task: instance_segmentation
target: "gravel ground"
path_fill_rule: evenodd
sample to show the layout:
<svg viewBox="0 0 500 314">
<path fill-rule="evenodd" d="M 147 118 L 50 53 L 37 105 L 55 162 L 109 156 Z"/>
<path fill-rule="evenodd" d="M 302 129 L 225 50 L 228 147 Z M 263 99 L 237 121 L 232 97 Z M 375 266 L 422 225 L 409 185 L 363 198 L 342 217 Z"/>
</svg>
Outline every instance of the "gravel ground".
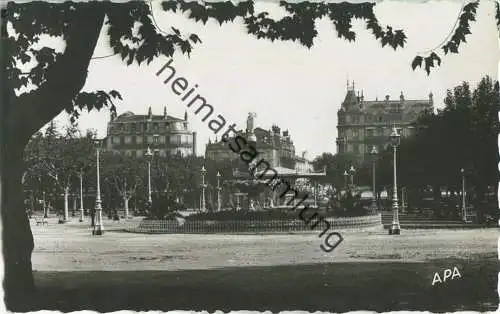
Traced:
<svg viewBox="0 0 500 314">
<path fill-rule="evenodd" d="M 460 260 L 497 259 L 498 229 L 449 230 L 402 230 L 401 236 L 387 236 L 386 231 L 354 233 L 356 232 L 342 233 L 344 240 L 333 252 L 326 253 L 319 249 L 324 240 L 317 237 L 319 233 L 286 235 L 185 235 L 181 234 L 167 235 L 150 235 L 129 233 L 109 230 L 102 236 L 92 236 L 87 224 L 73 223 L 60 225 L 51 220 L 48 226 L 32 226 L 35 244 L 32 260 L 34 269 L 38 271 L 82 271 L 103 270 L 110 271 L 211 269 L 215 268 L 241 266 L 263 266 L 344 262 L 371 262 L 382 261 L 405 262 L 423 262 L 431 260 L 456 259 Z M 106 222 L 109 229 L 120 229 L 128 223 L 122 222 Z"/>
</svg>

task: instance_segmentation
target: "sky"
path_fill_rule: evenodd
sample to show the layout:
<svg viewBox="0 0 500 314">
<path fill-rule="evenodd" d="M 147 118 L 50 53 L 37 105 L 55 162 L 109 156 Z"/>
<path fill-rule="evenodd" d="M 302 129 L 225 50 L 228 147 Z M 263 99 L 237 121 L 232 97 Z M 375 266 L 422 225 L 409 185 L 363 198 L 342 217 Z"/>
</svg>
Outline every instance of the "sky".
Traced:
<svg viewBox="0 0 500 314">
<path fill-rule="evenodd" d="M 362 89 L 366 100 L 382 99 L 387 95 L 396 100 L 403 91 L 406 99 L 427 99 L 430 92 L 434 94 L 435 108 L 443 107 L 445 91 L 467 80 L 474 86 L 485 74 L 497 79 L 499 51 L 493 1 L 481 1 L 467 43 L 460 45 L 460 54 L 444 56 L 441 67 L 433 70 L 429 76 L 422 70 L 413 71 L 409 65 L 417 54 L 439 47 L 452 31 L 462 5 L 461 1 L 440 1 L 419 2 L 381 1 L 375 7 L 375 13 L 381 24 L 403 29 L 408 37 L 405 48 L 396 50 L 382 46 L 365 27 L 365 21 L 354 21 L 357 40 L 352 43 L 339 38 L 327 19 L 317 22 L 318 35 L 311 50 L 294 42 L 260 40 L 246 33 L 241 21 L 220 25 L 211 19 L 206 25 L 189 20 L 186 16 L 162 11 L 159 1 L 153 1 L 153 14 L 159 28 L 167 31 L 172 26 L 179 28 L 183 34 L 197 33 L 203 42 L 195 45 L 190 57 L 177 52 L 173 57 L 176 75 L 186 78 L 190 86 L 198 84 L 197 90 L 227 121 L 236 123 L 238 128 L 244 129 L 248 112 L 256 112 L 255 125 L 268 129 L 274 124 L 290 132 L 297 154 L 306 151 L 309 160 L 324 152 L 336 153 L 337 112 L 345 96 L 347 80 L 354 81 L 357 89 Z M 149 64 L 126 66 L 119 56 L 91 60 L 84 91 L 116 89 L 122 94 L 124 100 L 116 102 L 118 114 L 128 111 L 145 115 L 150 105 L 154 114 L 162 114 L 165 105 L 169 114 L 181 118 L 187 110 L 192 130 L 198 133 L 197 155 L 203 155 L 209 138 L 215 138 L 207 124 L 180 100 L 156 73 L 170 58 L 161 56 Z M 81 114 L 79 124 L 82 129 L 97 129 L 99 137 L 105 137 L 109 110 Z M 93 57 L 107 56 L 113 54 L 104 27 Z M 258 2 L 260 7 L 278 18 L 282 9 L 274 3 Z M 69 124 L 68 117 L 64 112 L 57 119 L 59 125 Z"/>
</svg>

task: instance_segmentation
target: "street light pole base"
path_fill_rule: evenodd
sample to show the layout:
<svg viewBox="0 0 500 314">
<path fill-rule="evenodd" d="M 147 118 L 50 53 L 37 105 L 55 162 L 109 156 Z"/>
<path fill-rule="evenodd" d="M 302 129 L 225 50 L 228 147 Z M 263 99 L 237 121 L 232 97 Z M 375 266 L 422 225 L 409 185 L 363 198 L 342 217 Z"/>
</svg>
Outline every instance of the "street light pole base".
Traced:
<svg viewBox="0 0 500 314">
<path fill-rule="evenodd" d="M 93 230 L 92 234 L 95 235 L 103 235 L 104 231 L 102 229 L 98 228 L 99 229 Z"/>
<path fill-rule="evenodd" d="M 400 235 L 401 231 L 400 226 L 398 225 L 392 225 L 390 229 L 389 230 L 389 235 Z"/>
</svg>

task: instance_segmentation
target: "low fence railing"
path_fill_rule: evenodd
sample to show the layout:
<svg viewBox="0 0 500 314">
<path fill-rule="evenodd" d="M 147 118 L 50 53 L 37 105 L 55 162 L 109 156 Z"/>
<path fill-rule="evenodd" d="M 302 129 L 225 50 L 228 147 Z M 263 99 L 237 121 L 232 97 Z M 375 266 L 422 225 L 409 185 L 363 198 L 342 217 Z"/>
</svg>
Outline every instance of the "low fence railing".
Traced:
<svg viewBox="0 0 500 314">
<path fill-rule="evenodd" d="M 186 221 L 182 223 L 176 220 L 141 220 L 137 227 L 128 229 L 126 231 L 144 233 L 234 233 L 257 232 L 308 232 L 321 230 L 325 227 L 325 223 L 319 223 L 313 230 L 311 227 L 318 219 L 313 220 L 308 224 L 301 220 L 251 220 L 247 221 L 241 220 L 224 221 L 202 220 Z M 325 219 L 330 223 L 330 230 L 345 230 L 349 229 L 356 230 L 382 227 L 382 222 L 380 213 L 375 215 L 356 217 L 344 217 L 338 218 L 330 217 Z"/>
</svg>

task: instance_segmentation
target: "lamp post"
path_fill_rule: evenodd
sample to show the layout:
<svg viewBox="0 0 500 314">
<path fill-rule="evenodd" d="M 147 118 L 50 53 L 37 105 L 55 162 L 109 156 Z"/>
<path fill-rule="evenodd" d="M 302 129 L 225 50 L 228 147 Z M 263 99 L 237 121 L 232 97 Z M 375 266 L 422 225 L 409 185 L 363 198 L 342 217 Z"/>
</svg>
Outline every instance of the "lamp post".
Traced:
<svg viewBox="0 0 500 314">
<path fill-rule="evenodd" d="M 376 146 L 373 146 L 371 151 L 370 153 L 372 157 L 372 188 L 373 192 L 372 199 L 372 209 L 374 212 L 377 208 L 376 189 L 376 159 L 378 152 Z"/>
<path fill-rule="evenodd" d="M 44 218 L 48 218 L 47 208 L 46 203 L 46 197 L 45 199 L 46 192 L 44 191 L 42 192 L 43 198 L 43 206 Z"/>
<path fill-rule="evenodd" d="M 351 164 L 351 166 L 349 170 L 351 182 L 351 186 L 354 187 L 354 174 L 356 170 L 355 169 Z"/>
<path fill-rule="evenodd" d="M 348 179 L 349 173 L 348 175 L 347 170 L 345 170 L 343 175 L 344 175 L 345 188 L 349 187 L 348 186 Z"/>
<path fill-rule="evenodd" d="M 393 219 L 391 227 L 389 230 L 390 235 L 400 235 L 400 226 L 398 214 L 398 206 L 397 183 L 397 158 L 396 160 L 397 152 L 397 147 L 400 142 L 400 135 L 394 126 L 392 132 L 390 136 L 391 144 L 393 148 L 393 173 L 394 177 L 393 182 L 393 196 L 392 201 Z"/>
<path fill-rule="evenodd" d="M 148 201 L 150 205 L 152 204 L 151 187 L 151 160 L 153 155 L 149 146 L 148 147 L 145 154 L 145 155 L 148 165 Z"/>
<path fill-rule="evenodd" d="M 217 172 L 217 204 L 217 210 L 220 211 L 221 209 L 221 201 L 220 194 L 221 190 L 220 183 L 220 178 L 221 176 L 219 172 Z"/>
<path fill-rule="evenodd" d="M 206 170 L 203 164 L 201 171 L 202 179 L 202 190 L 201 209 L 200 207 L 201 212 L 205 212 L 206 208 L 205 201 L 205 186 L 206 188 L 205 182 L 205 178 Z"/>
<path fill-rule="evenodd" d="M 463 218 L 464 222 L 467 222 L 467 211 L 466 207 L 465 188 L 465 172 L 463 168 L 461 168 L 460 173 L 461 171 L 462 183 L 462 206 Z"/>
<path fill-rule="evenodd" d="M 100 188 L 100 172 L 99 165 L 100 141 L 96 139 L 95 143 L 97 147 L 96 150 L 96 166 L 97 184 L 96 199 L 95 204 L 96 220 L 93 232 L 92 234 L 95 235 L 101 235 L 104 233 L 104 229 L 102 219 L 102 206 Z"/>
<path fill-rule="evenodd" d="M 84 220 L 84 215 L 83 198 L 83 169 L 80 169 L 80 206 L 80 217 L 79 222 L 83 222 Z"/>
</svg>

